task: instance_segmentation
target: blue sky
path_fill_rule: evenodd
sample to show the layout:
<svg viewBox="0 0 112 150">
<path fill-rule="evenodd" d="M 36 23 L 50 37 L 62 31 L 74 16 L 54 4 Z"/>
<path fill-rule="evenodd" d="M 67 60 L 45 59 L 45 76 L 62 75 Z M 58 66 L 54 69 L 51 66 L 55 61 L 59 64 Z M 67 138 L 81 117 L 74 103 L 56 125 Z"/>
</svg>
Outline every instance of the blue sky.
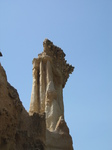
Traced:
<svg viewBox="0 0 112 150">
<path fill-rule="evenodd" d="M 64 89 L 64 95 L 65 117 L 70 130 L 71 135 L 73 139 L 74 150 L 112 150 L 112 1 L 110 0 L 46 0 L 21 0 L 17 1 L 13 0 L 0 0 L 0 48 L 4 56 L 0 60 L 6 71 L 8 80 L 18 91 L 21 100 L 27 111 L 29 108 L 32 85 L 32 62 L 33 58 L 43 51 L 43 40 L 46 38 L 50 39 L 56 45 L 62 48 L 66 54 L 66 60 L 76 68 L 70 77 Z"/>
</svg>

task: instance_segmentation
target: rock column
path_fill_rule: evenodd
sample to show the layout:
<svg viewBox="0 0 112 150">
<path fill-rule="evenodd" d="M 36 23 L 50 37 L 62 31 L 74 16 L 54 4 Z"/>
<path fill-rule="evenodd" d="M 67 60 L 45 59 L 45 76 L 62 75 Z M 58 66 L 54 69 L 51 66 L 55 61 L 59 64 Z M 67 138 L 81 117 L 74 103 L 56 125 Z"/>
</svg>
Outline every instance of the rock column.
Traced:
<svg viewBox="0 0 112 150">
<path fill-rule="evenodd" d="M 44 113 L 45 111 L 45 88 L 46 90 L 45 85 L 45 72 L 44 63 L 42 59 L 40 62 L 40 113 Z"/>
<path fill-rule="evenodd" d="M 46 115 L 46 125 L 47 129 L 51 130 L 49 131 L 54 131 L 55 129 L 58 118 L 58 112 L 55 112 L 59 110 L 58 108 L 57 99 L 57 93 L 54 86 L 53 77 L 52 67 L 50 62 L 48 59 L 46 66 L 47 80 L 46 78 L 47 82 L 46 97 L 45 109 Z"/>
<path fill-rule="evenodd" d="M 69 130 L 64 119 L 64 115 L 63 94 L 63 89 L 69 77 L 69 73 L 70 74 L 73 72 L 74 68 L 71 64 L 70 66 L 65 59 L 65 54 L 62 49 L 54 45 L 53 44 L 52 42 L 47 39 L 43 42 L 44 49 L 42 53 L 38 55 L 38 58 L 35 58 L 33 62 L 33 84 L 31 98 L 30 109 L 29 114 L 32 115 L 35 113 L 44 113 L 45 111 L 46 117 L 46 150 L 73 150 L 72 145 L 72 140 L 70 135 L 69 134 Z"/>
<path fill-rule="evenodd" d="M 31 100 L 30 104 L 29 115 L 33 115 L 34 111 L 35 113 L 39 113 L 39 104 L 40 106 L 39 101 L 39 83 L 38 85 L 39 79 L 39 70 L 38 65 L 36 59 L 34 59 L 33 62 L 33 82 L 32 87 Z"/>
</svg>

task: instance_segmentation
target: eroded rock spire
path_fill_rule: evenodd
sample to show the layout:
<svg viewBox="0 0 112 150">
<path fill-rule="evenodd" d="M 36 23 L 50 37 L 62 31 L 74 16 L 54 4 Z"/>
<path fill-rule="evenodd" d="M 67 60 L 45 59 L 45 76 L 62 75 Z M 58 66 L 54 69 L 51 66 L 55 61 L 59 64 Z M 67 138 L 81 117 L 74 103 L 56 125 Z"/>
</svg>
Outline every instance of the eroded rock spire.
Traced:
<svg viewBox="0 0 112 150">
<path fill-rule="evenodd" d="M 49 135 L 49 131 L 50 132 L 54 133 L 55 131 L 57 133 L 56 137 L 57 139 L 57 135 L 61 135 L 59 131 L 63 131 L 67 130 L 66 134 L 68 135 L 68 139 L 64 138 L 70 141 L 68 144 L 69 150 L 72 150 L 72 140 L 70 136 L 69 135 L 68 128 L 64 120 L 64 114 L 63 95 L 63 89 L 69 77 L 69 73 L 70 74 L 73 72 L 74 68 L 71 64 L 70 66 L 65 59 L 65 54 L 62 49 L 52 44 L 54 43 L 47 39 L 45 39 L 43 43 L 43 48 L 44 48 L 42 53 L 38 55 L 38 58 L 34 58 L 33 61 L 33 81 L 31 98 L 29 114 L 32 115 L 35 113 L 46 113 L 46 128 L 48 132 L 46 135 L 47 150 L 51 149 L 50 148 L 49 143 L 49 139 L 54 135 Z M 65 149 L 64 145 L 59 145 L 59 148 L 66 150 Z M 54 143 L 56 142 L 56 139 L 54 139 Z M 59 129 L 60 127 L 64 129 Z M 54 146 L 55 147 L 56 143 Z"/>
</svg>

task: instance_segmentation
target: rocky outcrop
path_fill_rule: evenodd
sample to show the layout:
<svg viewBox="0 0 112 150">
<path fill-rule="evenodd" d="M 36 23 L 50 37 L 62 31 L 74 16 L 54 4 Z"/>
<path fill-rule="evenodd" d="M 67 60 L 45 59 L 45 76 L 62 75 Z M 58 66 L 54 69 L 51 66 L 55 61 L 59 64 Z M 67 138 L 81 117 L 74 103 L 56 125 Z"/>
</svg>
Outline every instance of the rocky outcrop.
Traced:
<svg viewBox="0 0 112 150">
<path fill-rule="evenodd" d="M 8 83 L 6 74 L 4 68 L 0 65 L 0 150 L 73 150 L 72 139 L 69 133 L 69 129 L 64 118 L 63 90 L 64 87 L 69 77 L 69 74 L 73 73 L 74 68 L 71 64 L 70 66 L 65 59 L 65 54 L 62 49 L 56 46 L 49 40 L 45 39 L 43 43 L 44 49 L 42 53 L 38 55 L 38 58 L 33 58 L 33 80 L 31 98 L 29 113 L 25 110 L 20 100 L 18 93 L 16 89 Z"/>
<path fill-rule="evenodd" d="M 43 47 L 44 49 L 42 53 L 38 55 L 38 58 L 34 58 L 33 61 L 33 80 L 31 98 L 29 113 L 31 116 L 35 113 L 40 113 L 45 112 L 46 114 L 46 150 L 73 150 L 72 143 L 72 139 L 69 133 L 69 130 L 64 119 L 64 114 L 63 93 L 63 89 L 69 77 L 69 73 L 70 74 L 73 72 L 74 68 L 71 64 L 70 66 L 65 59 L 65 54 L 62 49 L 54 45 L 50 40 L 46 39 L 45 39 L 43 43 Z"/>
<path fill-rule="evenodd" d="M 63 117 L 61 116 L 60 115 L 59 122 L 58 120 L 57 125 L 54 131 L 52 132 L 51 132 L 48 130 L 46 130 L 46 138 L 47 136 L 46 140 L 46 144 L 47 146 L 46 150 L 61 150 L 59 149 L 64 150 L 73 150 L 72 143 L 72 139 L 70 135 L 69 134 L 69 128 L 68 128 L 66 123 Z"/>
<path fill-rule="evenodd" d="M 16 89 L 10 85 L 7 81 L 7 79 L 5 71 L 1 65 L 0 66 L 0 150 L 44 150 L 45 148 L 45 134 L 46 130 L 45 119 L 45 115 L 44 113 L 40 115 L 36 113 L 33 114 L 33 116 L 30 116 L 24 108 L 19 98 L 19 96 Z"/>
</svg>

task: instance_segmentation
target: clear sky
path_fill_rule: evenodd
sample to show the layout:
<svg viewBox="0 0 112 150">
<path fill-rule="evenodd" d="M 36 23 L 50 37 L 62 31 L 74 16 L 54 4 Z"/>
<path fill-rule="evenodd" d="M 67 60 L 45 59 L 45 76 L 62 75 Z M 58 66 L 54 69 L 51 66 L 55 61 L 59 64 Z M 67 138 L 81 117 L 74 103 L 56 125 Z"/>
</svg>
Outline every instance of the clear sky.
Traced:
<svg viewBox="0 0 112 150">
<path fill-rule="evenodd" d="M 40 0 L 0 0 L 0 48 L 4 56 L 0 60 L 7 73 L 8 81 L 17 89 L 22 102 L 27 111 L 29 110 L 30 101 L 32 85 L 32 62 L 33 58 L 43 51 L 43 40 L 46 38 L 50 39 L 56 45 L 62 48 L 66 54 L 66 60 L 76 68 L 70 77 L 64 89 L 64 95 L 65 117 L 70 130 L 71 135 L 73 139 L 74 150 L 112 150 L 112 0 Z"/>
</svg>

